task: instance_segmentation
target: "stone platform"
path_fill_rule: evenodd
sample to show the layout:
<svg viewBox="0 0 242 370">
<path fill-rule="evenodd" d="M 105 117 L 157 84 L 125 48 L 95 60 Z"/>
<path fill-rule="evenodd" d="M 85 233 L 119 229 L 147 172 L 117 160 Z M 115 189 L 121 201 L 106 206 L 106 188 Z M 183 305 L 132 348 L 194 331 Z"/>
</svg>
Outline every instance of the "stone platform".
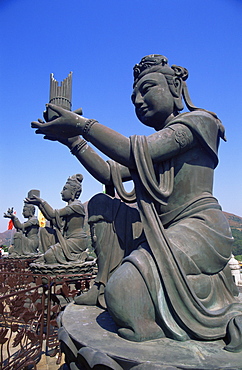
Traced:
<svg viewBox="0 0 242 370">
<path fill-rule="evenodd" d="M 35 262 L 30 264 L 30 268 L 33 273 L 35 274 L 39 274 L 51 276 L 62 275 L 67 275 L 80 274 L 93 273 L 96 269 L 96 259 L 94 259 L 90 261 L 71 263 L 63 264 L 47 264 Z"/>
<path fill-rule="evenodd" d="M 109 314 L 98 307 L 82 306 L 70 303 L 60 317 L 60 321 L 59 338 L 62 343 L 62 348 L 66 357 L 66 362 L 71 370 L 84 369 L 107 369 L 120 370 L 124 369 L 151 370 L 156 369 L 171 370 L 175 369 L 198 370 L 242 370 L 242 352 L 238 353 L 231 353 L 224 350 L 224 341 L 218 341 L 203 342 L 191 340 L 184 342 L 180 342 L 165 338 L 139 343 L 128 341 L 119 337 L 116 330 L 116 326 Z"/>
</svg>

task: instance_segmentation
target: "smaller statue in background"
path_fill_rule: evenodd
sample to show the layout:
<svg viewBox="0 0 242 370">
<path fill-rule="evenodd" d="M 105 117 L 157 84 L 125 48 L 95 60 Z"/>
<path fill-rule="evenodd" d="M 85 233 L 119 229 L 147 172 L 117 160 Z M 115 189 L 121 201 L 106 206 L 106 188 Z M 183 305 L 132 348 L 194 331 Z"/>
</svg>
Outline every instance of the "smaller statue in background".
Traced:
<svg viewBox="0 0 242 370">
<path fill-rule="evenodd" d="M 38 234 L 39 230 L 39 223 L 37 218 L 35 215 L 35 206 L 25 202 L 22 213 L 24 218 L 27 218 L 27 221 L 21 223 L 16 215 L 14 215 L 13 208 L 9 208 L 7 212 L 3 216 L 11 219 L 16 230 L 17 230 L 14 235 L 13 244 L 9 249 L 9 255 L 12 257 L 25 257 L 32 256 L 38 254 L 39 240 Z"/>
<path fill-rule="evenodd" d="M 87 259 L 88 255 L 86 251 L 87 247 L 87 234 L 83 231 L 85 212 L 84 206 L 79 199 L 78 199 L 82 191 L 82 183 L 83 177 L 81 174 L 77 174 L 69 177 L 61 192 L 62 200 L 68 203 L 64 208 L 57 210 L 53 209 L 47 202 L 35 195 L 31 198 L 26 198 L 25 202 L 38 206 L 46 219 L 50 221 L 54 228 L 46 227 L 40 229 L 39 237 L 40 239 L 40 251 L 44 254 L 34 262 L 45 265 L 48 264 L 52 265 L 55 264 L 63 265 L 83 262 Z"/>
</svg>

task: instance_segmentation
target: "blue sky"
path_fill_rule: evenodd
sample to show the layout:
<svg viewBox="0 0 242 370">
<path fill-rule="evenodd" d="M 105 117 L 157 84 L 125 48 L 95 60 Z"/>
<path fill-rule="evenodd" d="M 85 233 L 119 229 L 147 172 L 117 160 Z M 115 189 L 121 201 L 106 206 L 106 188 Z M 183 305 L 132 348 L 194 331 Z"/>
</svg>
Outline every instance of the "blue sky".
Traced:
<svg viewBox="0 0 242 370">
<path fill-rule="evenodd" d="M 68 0 L 0 0 L 1 58 L 0 62 L 1 84 L 0 100 L 1 104 L 0 167 L 1 174 L 0 233 L 7 229 L 8 220 L 1 216 L 10 207 L 14 207 L 20 220 L 24 221 L 22 215 L 23 201 L 30 189 L 39 189 L 43 198 L 57 209 L 65 206 L 59 194 L 68 176 L 77 173 L 84 174 L 83 191 L 81 198 L 83 202 L 102 190 L 102 186 L 88 174 L 67 148 L 58 143 L 46 141 L 30 127 L 30 122 L 40 117 L 49 98 L 49 77 L 51 72 L 59 82 L 68 76 L 69 71 L 73 71 L 73 110 L 82 107 L 85 117 L 93 118 L 127 136 L 134 134 L 151 134 L 152 130 L 142 125 L 135 116 L 130 97 L 132 90 L 132 67 L 145 55 L 155 53 L 167 56 L 170 64 L 176 64 L 186 67 L 189 71 L 188 88 L 194 104 L 217 113 L 226 128 L 227 143 L 221 142 L 219 156 L 220 162 L 215 172 L 214 193 L 225 211 L 242 216 L 241 187 L 242 124 L 240 114 L 242 103 L 242 26 L 242 0 L 148 0 Z"/>
</svg>

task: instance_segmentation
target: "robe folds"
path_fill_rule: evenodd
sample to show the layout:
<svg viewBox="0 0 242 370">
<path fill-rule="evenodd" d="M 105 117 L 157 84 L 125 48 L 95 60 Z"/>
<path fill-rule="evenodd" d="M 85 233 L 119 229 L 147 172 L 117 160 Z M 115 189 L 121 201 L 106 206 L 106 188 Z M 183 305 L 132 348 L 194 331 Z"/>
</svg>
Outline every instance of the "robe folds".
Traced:
<svg viewBox="0 0 242 370">
<path fill-rule="evenodd" d="M 55 210 L 55 217 L 53 221 L 54 226 L 56 226 L 51 235 L 48 229 L 44 230 L 43 228 L 41 238 L 42 247 L 44 251 L 50 249 L 48 253 L 52 252 L 51 260 L 55 259 L 55 263 L 64 264 L 79 262 L 82 260 L 82 254 L 85 258 L 87 253 L 83 254 L 87 247 L 87 235 L 84 231 L 79 229 L 72 232 L 66 235 L 65 229 L 68 222 L 72 222 L 68 219 L 72 216 L 61 217 L 58 210 Z M 66 210 L 70 209 L 69 213 L 78 216 L 83 217 L 85 216 L 85 212 L 83 204 L 79 200 L 75 200 L 72 204 L 65 207 Z M 54 242 L 50 247 L 50 240 Z M 49 256 L 45 255 L 46 259 L 48 263 L 48 257 Z"/>
<path fill-rule="evenodd" d="M 15 253 L 19 255 L 21 255 L 36 254 L 39 246 L 39 239 L 38 235 L 39 223 L 37 217 L 33 217 L 25 223 L 23 225 L 24 227 L 27 222 L 28 226 L 21 231 L 17 231 L 14 235 L 14 247 L 10 253 L 10 254 Z M 34 233 L 33 230 L 37 230 Z"/>
<path fill-rule="evenodd" d="M 176 171 L 173 158 L 167 160 L 159 164 L 159 179 L 155 173 L 154 168 L 148 149 L 146 136 L 135 136 L 130 137 L 133 156 L 135 161 L 135 168 L 130 170 L 135 186 L 136 199 L 145 238 L 146 242 L 133 249 L 124 259 L 123 263 L 131 263 L 136 267 L 146 284 L 155 307 L 159 322 L 166 336 L 178 340 L 185 340 L 191 338 L 206 340 L 212 340 L 227 337 L 227 344 L 225 349 L 236 352 L 242 350 L 242 305 L 235 296 L 235 290 L 228 264 L 231 254 L 233 239 L 226 219 L 216 199 L 206 191 L 193 197 L 187 202 L 178 204 L 177 208 L 171 209 L 166 213 L 160 213 L 160 204 L 164 208 L 169 202 L 169 198 L 174 191 L 174 178 Z M 189 128 L 203 149 L 213 159 L 214 169 L 218 162 L 217 154 L 219 139 L 219 129 L 215 118 L 207 113 L 198 111 L 181 115 L 169 122 L 168 127 L 176 123 L 181 123 Z M 118 174 L 118 163 L 110 163 L 114 185 L 121 199 L 129 201 L 134 199 L 134 192 L 128 196 L 122 187 L 121 178 Z"/>
</svg>

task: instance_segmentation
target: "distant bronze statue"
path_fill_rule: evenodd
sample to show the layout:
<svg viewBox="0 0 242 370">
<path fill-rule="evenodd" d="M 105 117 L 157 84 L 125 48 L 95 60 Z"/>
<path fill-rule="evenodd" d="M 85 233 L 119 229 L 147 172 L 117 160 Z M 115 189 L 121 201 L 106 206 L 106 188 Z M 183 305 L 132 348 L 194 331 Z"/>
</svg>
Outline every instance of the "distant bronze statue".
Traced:
<svg viewBox="0 0 242 370">
<path fill-rule="evenodd" d="M 19 221 L 18 217 L 14 216 L 13 208 L 9 208 L 7 212 L 3 216 L 11 219 L 16 230 L 17 230 L 14 235 L 13 244 L 9 249 L 9 255 L 12 257 L 25 257 L 35 255 L 38 253 L 39 239 L 38 237 L 39 225 L 38 219 L 34 216 L 35 212 L 35 207 L 32 205 L 24 203 L 23 211 L 22 213 L 24 218 L 27 218 L 28 220 L 22 223 Z"/>
<path fill-rule="evenodd" d="M 132 99 L 138 119 L 144 124 L 153 128 L 157 131 L 147 137 L 135 135 L 128 138 L 97 122 L 53 105 L 47 105 L 60 116 L 49 122 L 32 122 L 32 127 L 37 129 L 36 133 L 44 134 L 46 139 L 57 140 L 70 148 L 71 152 L 97 180 L 106 185 L 109 195 L 101 194 L 94 196 L 89 203 L 89 221 L 98 259 L 99 270 L 92 290 L 76 298 L 77 304 L 106 306 L 118 326 L 119 335 L 131 341 L 142 341 L 163 337 L 184 341 L 190 339 L 211 340 L 225 338 L 227 351 L 238 351 L 242 350 L 242 306 L 235 296 L 234 287 L 228 262 L 230 258 L 233 240 L 229 226 L 218 202 L 212 195 L 214 169 L 218 163 L 218 148 L 220 139 L 225 140 L 224 127 L 215 113 L 195 107 L 190 100 L 186 83 L 188 72 L 185 68 L 174 65 L 169 67 L 167 58 L 161 55 L 150 55 L 145 57 L 134 68 L 134 81 Z M 134 183 L 134 192 L 126 193 L 121 183 L 131 179 Z M 106 162 L 88 145 L 87 140 L 112 160 Z M 125 203 L 137 201 L 138 211 Z M 183 109 L 183 99 L 190 112 L 180 114 Z M 121 200 L 114 198 L 113 187 L 117 191 Z"/>
<path fill-rule="evenodd" d="M 28 204 L 34 204 L 40 209 L 46 219 L 50 221 L 53 224 L 54 228 L 46 227 L 40 229 L 40 249 L 43 254 L 35 263 L 52 264 L 65 264 L 85 261 L 88 255 L 85 251 L 87 247 L 87 235 L 83 229 L 85 213 L 84 206 L 78 198 L 81 195 L 83 176 L 79 174 L 69 177 L 61 193 L 63 201 L 67 202 L 67 205 L 63 208 L 55 211 L 46 201 L 36 196 L 34 196 L 25 200 Z"/>
</svg>

